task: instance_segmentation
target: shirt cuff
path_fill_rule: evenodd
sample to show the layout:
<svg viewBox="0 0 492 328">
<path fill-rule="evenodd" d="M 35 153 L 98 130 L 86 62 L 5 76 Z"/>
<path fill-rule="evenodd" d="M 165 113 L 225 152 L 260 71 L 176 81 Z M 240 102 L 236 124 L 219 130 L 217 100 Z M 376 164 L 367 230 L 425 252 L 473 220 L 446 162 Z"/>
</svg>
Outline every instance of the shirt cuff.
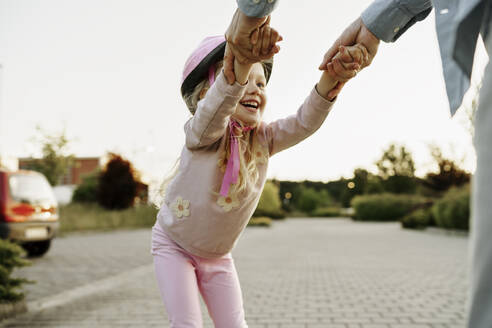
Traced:
<svg viewBox="0 0 492 328">
<path fill-rule="evenodd" d="M 388 42 L 394 42 L 401 34 L 401 32 L 407 24 L 414 16 L 413 14 L 398 6 L 397 2 L 392 0 L 381 0 L 375 1 L 361 14 L 362 21 L 373 34 L 381 40 Z"/>
<path fill-rule="evenodd" d="M 317 92 L 316 85 L 315 86 L 310 93 L 308 102 L 314 109 L 322 111 L 329 111 L 333 105 L 336 101 L 337 97 L 336 97 L 331 101 L 330 101 L 326 99 Z"/>
<path fill-rule="evenodd" d="M 250 17 L 254 17 L 259 18 L 267 16 L 274 10 L 279 0 L 237 0 L 238 7 L 244 14 Z"/>
<path fill-rule="evenodd" d="M 245 91 L 248 84 L 248 82 L 247 82 L 243 85 L 239 84 L 237 80 L 231 85 L 228 83 L 222 70 L 221 71 L 213 84 L 214 89 L 218 91 L 219 93 L 232 97 L 236 98 L 239 97 L 239 99 L 242 97 Z"/>
</svg>

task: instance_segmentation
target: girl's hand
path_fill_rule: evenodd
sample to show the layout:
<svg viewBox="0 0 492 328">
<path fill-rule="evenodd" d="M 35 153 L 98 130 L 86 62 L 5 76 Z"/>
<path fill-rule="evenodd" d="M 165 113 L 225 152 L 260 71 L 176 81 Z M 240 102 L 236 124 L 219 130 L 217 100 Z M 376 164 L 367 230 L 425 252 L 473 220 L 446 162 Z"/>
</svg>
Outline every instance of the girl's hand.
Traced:
<svg viewBox="0 0 492 328">
<path fill-rule="evenodd" d="M 339 51 L 333 58 L 331 62 L 327 66 L 327 70 L 323 72 L 322 76 L 317 86 L 318 93 L 323 97 L 331 101 L 338 95 L 347 81 L 355 76 L 366 63 L 367 57 L 368 59 L 367 51 L 364 46 L 358 44 L 353 46 L 340 46 Z"/>
<path fill-rule="evenodd" d="M 339 51 L 333 58 L 331 62 L 326 65 L 327 69 L 326 70 L 331 77 L 336 80 L 340 82 L 346 82 L 350 79 L 354 77 L 359 72 L 361 68 L 367 65 L 368 55 L 367 49 L 361 44 L 357 44 L 353 46 L 340 46 Z"/>
</svg>

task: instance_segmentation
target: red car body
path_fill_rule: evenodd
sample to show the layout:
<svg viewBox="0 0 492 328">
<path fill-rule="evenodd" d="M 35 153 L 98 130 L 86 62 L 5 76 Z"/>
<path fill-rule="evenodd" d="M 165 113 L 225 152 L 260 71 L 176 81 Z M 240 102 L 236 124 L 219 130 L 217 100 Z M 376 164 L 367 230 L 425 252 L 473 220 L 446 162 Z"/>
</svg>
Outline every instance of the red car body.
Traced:
<svg viewBox="0 0 492 328">
<path fill-rule="evenodd" d="M 58 212 L 58 205 L 52 189 L 45 176 L 40 173 L 26 170 L 16 171 L 8 171 L 0 170 L 0 237 L 17 243 L 24 247 L 30 256 L 40 256 L 47 252 L 50 246 L 51 241 L 56 235 L 59 229 Z"/>
</svg>

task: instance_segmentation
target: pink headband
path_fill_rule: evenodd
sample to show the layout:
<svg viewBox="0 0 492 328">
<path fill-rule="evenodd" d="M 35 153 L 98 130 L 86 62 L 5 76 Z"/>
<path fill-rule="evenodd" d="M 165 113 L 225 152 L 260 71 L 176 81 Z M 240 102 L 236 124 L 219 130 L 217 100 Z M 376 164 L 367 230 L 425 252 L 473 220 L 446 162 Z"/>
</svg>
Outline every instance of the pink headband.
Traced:
<svg viewBox="0 0 492 328">
<path fill-rule="evenodd" d="M 205 38 L 193 52 L 186 61 L 182 76 L 181 85 L 183 82 L 198 65 L 215 49 L 220 45 L 225 42 L 225 38 L 223 34 L 219 36 L 213 36 Z"/>
</svg>

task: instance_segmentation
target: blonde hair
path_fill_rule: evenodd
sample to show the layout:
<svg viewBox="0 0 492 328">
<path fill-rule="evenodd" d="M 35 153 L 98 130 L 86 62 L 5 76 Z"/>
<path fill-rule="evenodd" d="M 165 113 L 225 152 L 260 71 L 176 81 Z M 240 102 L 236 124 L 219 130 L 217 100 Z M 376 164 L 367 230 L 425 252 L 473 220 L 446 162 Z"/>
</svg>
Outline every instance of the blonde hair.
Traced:
<svg viewBox="0 0 492 328">
<path fill-rule="evenodd" d="M 257 158 L 256 153 L 261 150 L 261 145 L 258 140 L 257 131 L 257 126 L 254 129 L 246 132 L 243 132 L 238 129 L 232 133 L 239 138 L 238 139 L 239 153 L 240 165 L 238 181 L 235 185 L 233 185 L 229 192 L 230 195 L 238 195 L 247 189 L 248 185 L 252 184 L 256 184 L 259 178 L 259 174 L 257 166 Z M 225 142 L 222 143 L 223 147 L 218 151 L 221 151 L 218 164 L 221 172 L 225 172 L 228 160 L 230 159 L 230 138 L 228 137 L 230 133 L 230 129 L 228 126 L 225 136 Z"/>
<path fill-rule="evenodd" d="M 257 135 L 257 126 L 253 129 L 244 133 L 241 129 L 236 129 L 233 133 L 238 139 L 240 166 L 238 180 L 229 190 L 229 195 L 238 195 L 247 189 L 248 185 L 257 183 L 259 176 L 256 158 L 256 152 L 260 150 L 260 146 Z M 204 97 L 210 86 L 208 78 L 206 78 L 197 85 L 189 96 L 184 99 L 188 107 L 194 113 L 197 107 L 198 101 Z M 221 152 L 218 163 L 220 171 L 225 173 L 227 163 L 230 157 L 230 127 L 228 126 L 224 135 L 225 140 L 222 144 L 222 147 L 217 150 Z M 218 76 L 223 66 L 223 60 L 216 63 L 216 72 L 215 76 Z"/>
</svg>

